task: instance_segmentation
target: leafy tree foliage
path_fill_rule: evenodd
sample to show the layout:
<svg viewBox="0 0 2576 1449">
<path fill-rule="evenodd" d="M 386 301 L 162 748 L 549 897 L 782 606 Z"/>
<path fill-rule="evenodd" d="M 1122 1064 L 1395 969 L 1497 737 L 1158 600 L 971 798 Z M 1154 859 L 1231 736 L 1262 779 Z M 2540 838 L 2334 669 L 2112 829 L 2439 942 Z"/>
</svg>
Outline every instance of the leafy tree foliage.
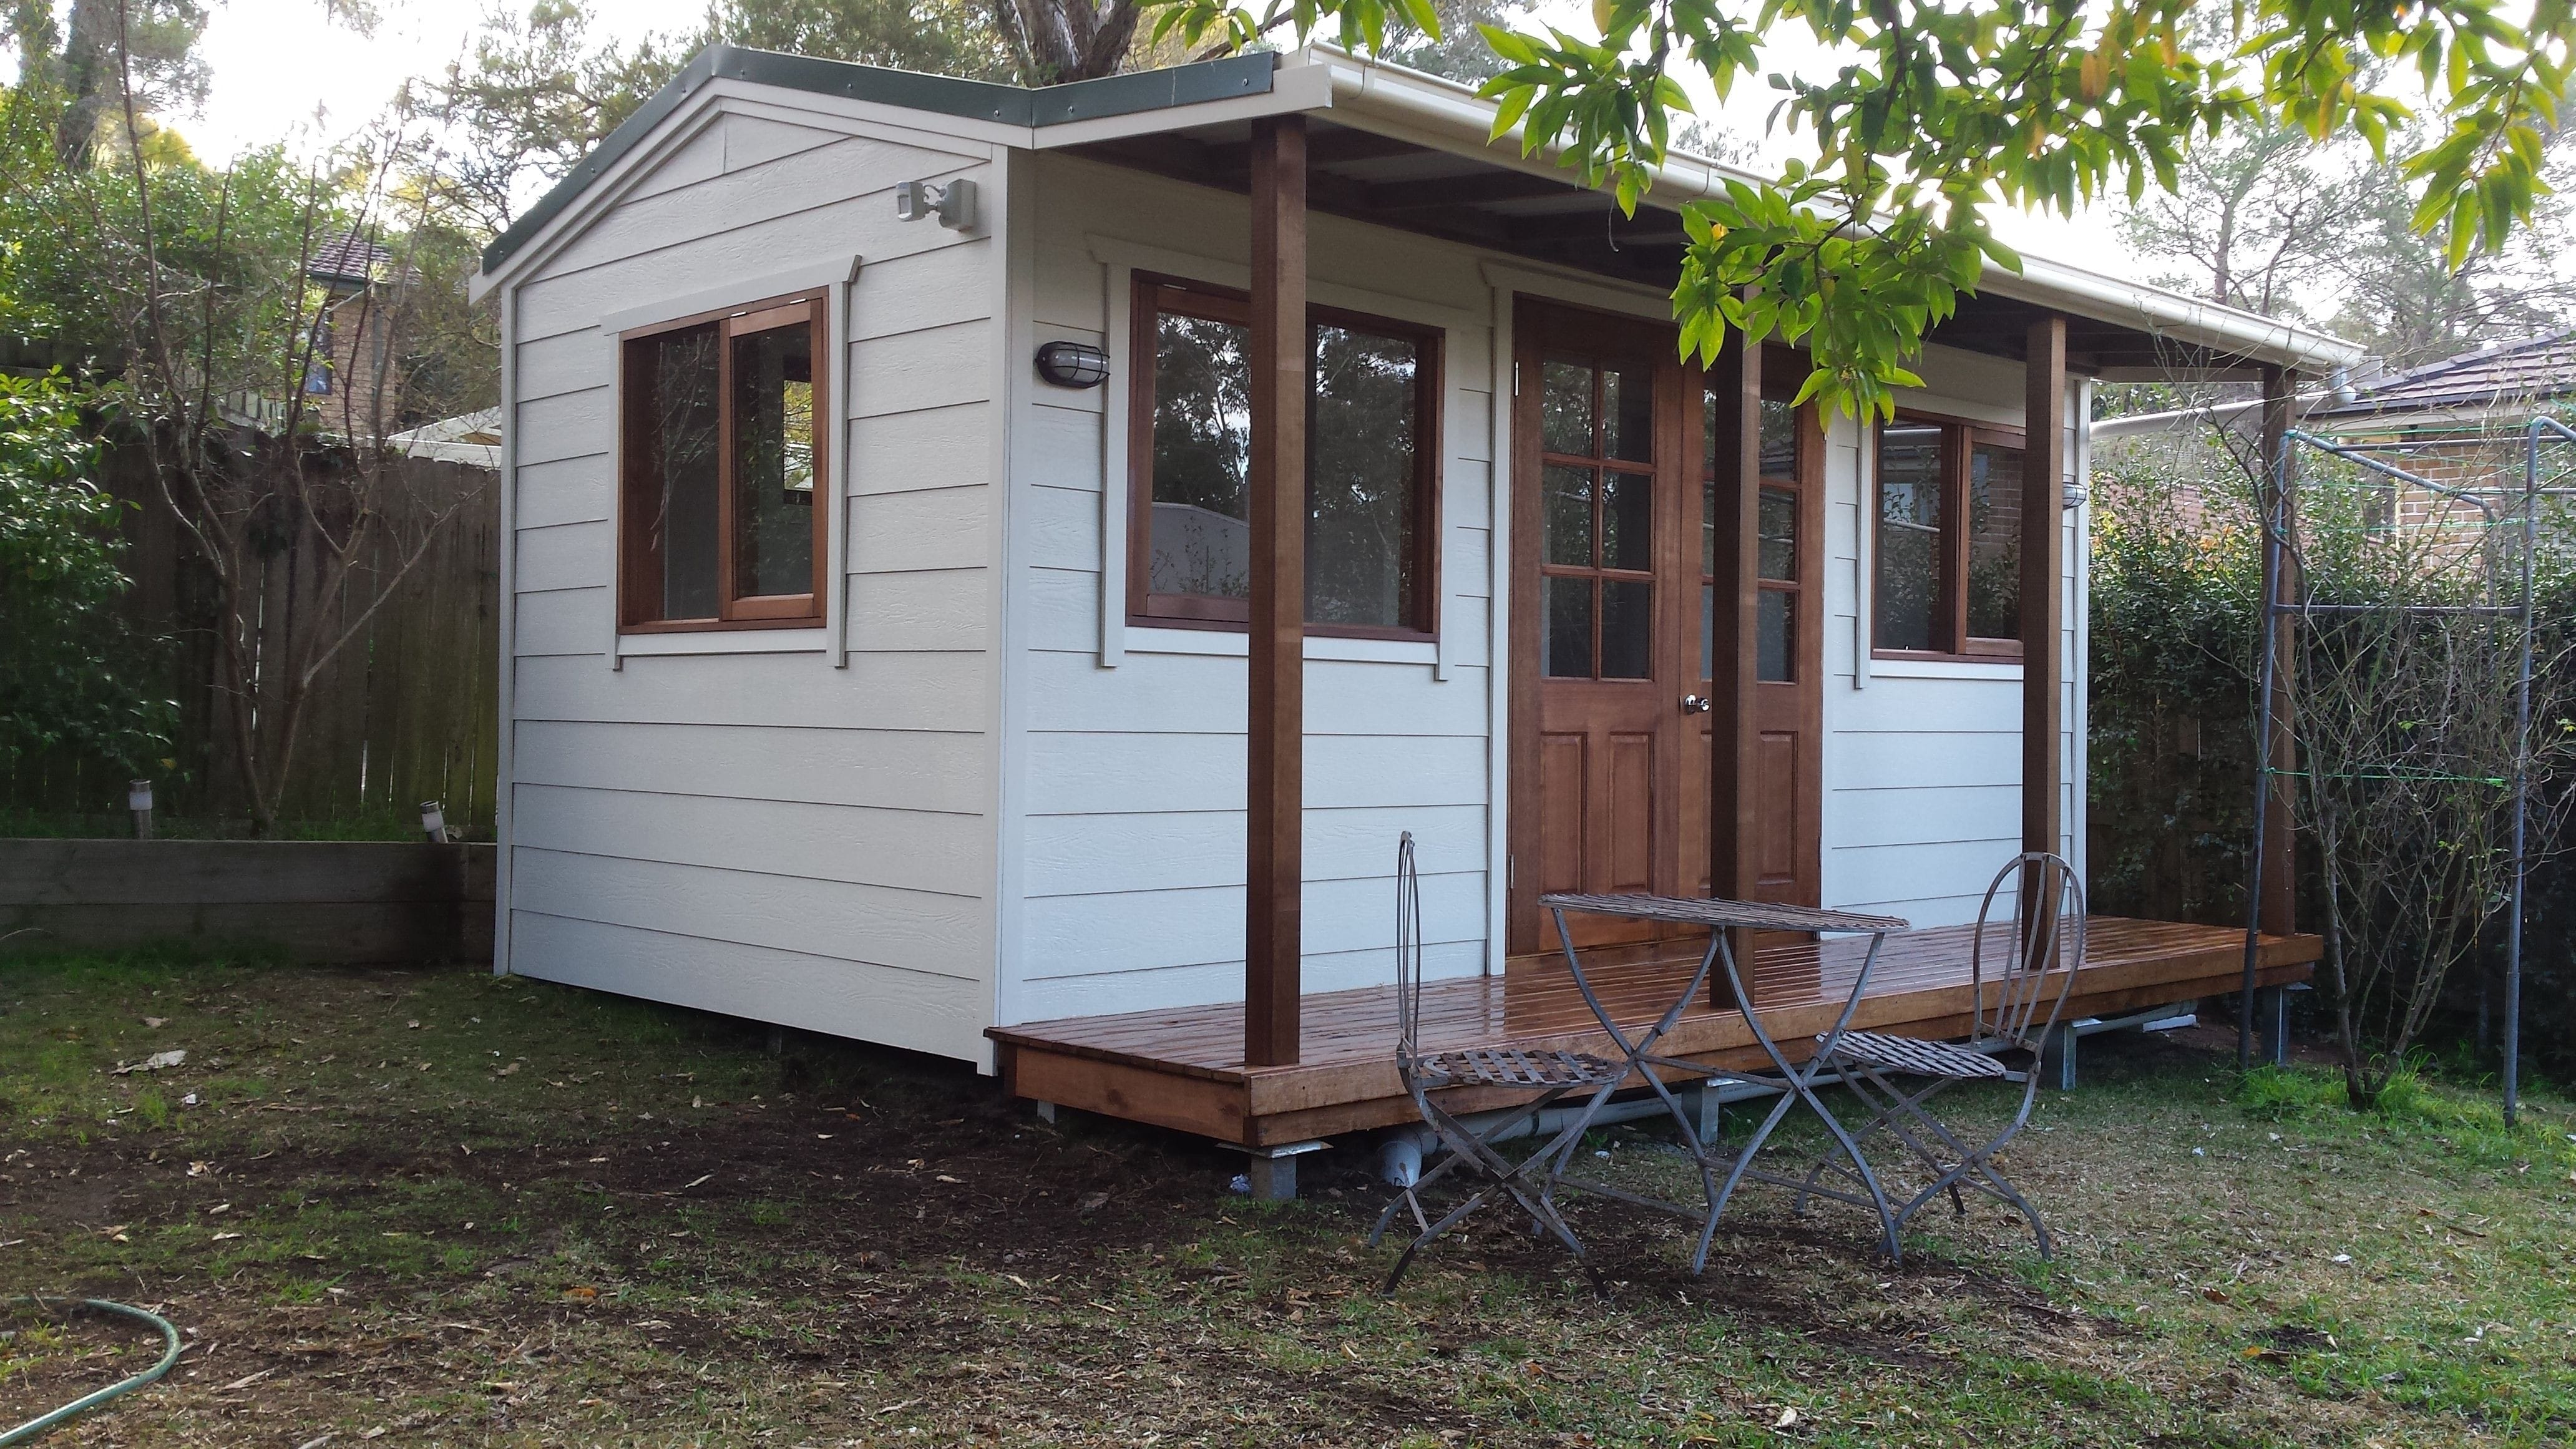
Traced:
<svg viewBox="0 0 2576 1449">
<path fill-rule="evenodd" d="M 60 374 L 30 378 L 0 374 L 0 616 L 9 622 L 0 631 L 0 767 L 39 752 L 72 752 L 138 770 L 167 752 L 177 713 L 175 702 L 154 698 L 142 682 L 153 676 L 159 646 L 130 629 L 119 609 L 130 582 L 120 569 L 117 527 L 126 508 L 95 482 L 100 453 L 82 419 L 80 394 Z"/>
<path fill-rule="evenodd" d="M 1814 159 L 1791 165 L 1776 184 L 1738 183 L 1683 208 L 1691 243 L 1673 300 L 1685 347 L 1710 360 L 1728 334 L 1806 342 L 1816 365 L 1803 390 L 1852 411 L 1892 411 L 1892 388 L 1916 381 L 1903 365 L 1989 262 L 2018 266 L 1986 221 L 1997 204 L 2068 212 L 2099 196 L 2176 190 L 2192 142 L 2252 122 L 2279 123 L 2317 142 L 2348 134 L 2397 159 L 2415 194 L 2410 224 L 2442 235 L 2451 261 L 2504 246 L 2540 195 L 2542 150 L 2569 84 L 2572 0 L 2319 3 L 2314 0 L 2249 0 L 2234 7 L 2218 44 L 2196 38 L 2193 0 L 2018 0 L 1963 8 L 1916 0 L 1857 6 L 1845 0 L 1594 0 L 1595 40 L 1565 31 L 1484 33 L 1509 67 L 1483 86 L 1501 104 L 1496 136 L 1517 134 L 1526 152 L 1548 151 L 1634 208 L 1690 105 L 1682 77 L 1694 74 L 1722 97 L 1746 83 L 1778 91 L 1774 126 L 1806 134 Z M 1157 32 L 1243 45 L 1287 12 L 1300 33 L 1328 30 L 1345 43 L 1380 49 L 1396 19 L 1433 29 L 1427 0 L 1304 0 L 1258 13 L 1227 0 L 1157 0 Z M 2428 98 L 2422 142 L 2407 146 L 2398 130 L 2414 113 L 2383 76 L 2402 76 Z M 1843 62 L 1829 73 L 1781 59 L 1784 39 L 1796 33 Z"/>
<path fill-rule="evenodd" d="M 131 86 L 142 112 L 164 112 L 204 99 L 208 70 L 195 50 L 209 16 L 206 0 L 71 0 L 66 12 L 50 0 L 10 0 L 10 36 L 20 56 L 20 88 L 57 99 L 54 148 L 63 165 L 75 167 L 87 164 L 102 128 L 121 117 L 120 87 Z"/>
</svg>

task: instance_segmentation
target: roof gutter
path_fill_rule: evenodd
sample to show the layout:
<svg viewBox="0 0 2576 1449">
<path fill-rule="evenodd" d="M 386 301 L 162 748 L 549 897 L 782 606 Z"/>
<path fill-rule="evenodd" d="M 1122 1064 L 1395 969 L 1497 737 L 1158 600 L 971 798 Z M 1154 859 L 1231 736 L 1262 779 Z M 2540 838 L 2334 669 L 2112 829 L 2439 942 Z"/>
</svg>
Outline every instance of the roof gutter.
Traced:
<svg viewBox="0 0 2576 1449">
<path fill-rule="evenodd" d="M 1984 291 L 2195 344 L 2250 361 L 2319 370 L 2358 363 L 2365 350 L 2330 335 L 2026 254 L 2019 274 L 1988 264 L 1979 286 Z M 1315 45 L 1288 64 L 1330 67 L 1335 121 L 1363 120 L 1369 128 L 1535 174 L 1566 176 L 1557 162 L 1563 149 L 1549 144 L 1525 158 L 1518 126 L 1498 140 L 1490 137 L 1497 106 L 1462 85 Z M 1676 150 L 1657 168 L 1644 204 L 1670 210 L 1720 191 L 1729 179 L 1763 183 L 1769 178 Z"/>
</svg>

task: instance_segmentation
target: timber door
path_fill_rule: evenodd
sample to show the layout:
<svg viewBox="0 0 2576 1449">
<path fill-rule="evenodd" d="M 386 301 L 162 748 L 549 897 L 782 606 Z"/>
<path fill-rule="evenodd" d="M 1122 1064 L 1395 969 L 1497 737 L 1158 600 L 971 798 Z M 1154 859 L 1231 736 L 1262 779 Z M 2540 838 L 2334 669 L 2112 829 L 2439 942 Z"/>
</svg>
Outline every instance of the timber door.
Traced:
<svg viewBox="0 0 2576 1449">
<path fill-rule="evenodd" d="M 1820 906 L 1822 548 L 1824 443 L 1816 409 L 1786 402 L 1806 372 L 1802 358 L 1775 350 L 1764 358 L 1764 397 L 1759 405 L 1754 728 L 1754 896 L 1762 901 Z M 1697 513 L 1700 579 L 1697 689 L 1713 694 L 1715 587 L 1719 549 L 1733 541 L 1723 535 L 1734 517 L 1733 500 L 1720 494 L 1719 400 L 1703 391 L 1699 401 Z M 1706 768 L 1711 757 L 1711 732 L 1704 724 L 1684 765 L 1688 797 L 1684 838 L 1696 894 L 1709 894 Z"/>
<path fill-rule="evenodd" d="M 1522 302 L 1515 322 L 1512 852 L 1510 951 L 1540 951 L 1556 945 L 1536 898 L 1549 891 L 1680 893 L 1689 887 L 1683 846 L 1686 743 L 1705 751 L 1695 717 L 1697 563 L 1691 522 L 1700 491 L 1685 395 L 1690 386 L 1669 327 Z M 1579 945 L 1653 939 L 1663 931 L 1652 924 L 1586 918 L 1571 920 Z"/>
</svg>

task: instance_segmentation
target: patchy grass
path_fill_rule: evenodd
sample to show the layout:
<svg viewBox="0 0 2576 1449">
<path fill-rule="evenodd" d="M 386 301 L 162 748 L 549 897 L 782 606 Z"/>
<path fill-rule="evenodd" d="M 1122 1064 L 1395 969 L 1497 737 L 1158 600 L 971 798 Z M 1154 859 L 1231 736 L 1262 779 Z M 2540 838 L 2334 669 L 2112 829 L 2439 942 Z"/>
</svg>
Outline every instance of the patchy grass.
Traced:
<svg viewBox="0 0 2576 1449">
<path fill-rule="evenodd" d="M 1307 1159 L 1308 1200 L 1268 1209 L 1223 1190 L 1240 1160 L 1204 1144 L 1089 1119 L 1049 1127 L 962 1068 L 802 1037 L 773 1058 L 758 1027 L 464 971 L 319 971 L 230 958 L 143 955 L 0 960 L 0 1284 L 157 1304 L 192 1334 L 172 1380 L 62 1433 L 58 1442 L 105 1444 L 384 1442 L 456 1444 L 1628 1444 L 2543 1445 L 2576 1436 L 2576 1181 L 2566 1105 L 2549 1098 L 2513 1133 L 2481 1102 L 2433 1083 L 2369 1116 L 2343 1111 L 2335 1083 L 2315 1073 L 2233 1074 L 2215 1052 L 2169 1041 L 2089 1042 L 2085 1091 L 2050 1099 L 2009 1162 L 2064 1241 L 2059 1263 L 2039 1263 L 2017 1221 L 1986 1205 L 1928 1222 L 1899 1271 L 1871 1258 L 1867 1224 L 1835 1204 L 1798 1219 L 1776 1193 L 1754 1191 L 1731 1216 L 1706 1279 L 1684 1275 L 1683 1225 L 1597 1205 L 1578 1215 L 1609 1281 L 1601 1291 L 1498 1217 L 1429 1253 L 1393 1300 L 1373 1292 L 1393 1252 L 1361 1241 L 1383 1197 L 1357 1152 Z M 152 1345 L 125 1326 L 21 1312 L 0 1322 L 0 1425 L 149 1362 Z M 1627 1130 L 1589 1144 L 1636 1181 L 1676 1181 L 1678 1160 Z M 112 1074 L 174 1048 L 182 1067 Z M 1971 1117 L 2008 1110 L 1997 1096 L 1961 1099 Z"/>
</svg>

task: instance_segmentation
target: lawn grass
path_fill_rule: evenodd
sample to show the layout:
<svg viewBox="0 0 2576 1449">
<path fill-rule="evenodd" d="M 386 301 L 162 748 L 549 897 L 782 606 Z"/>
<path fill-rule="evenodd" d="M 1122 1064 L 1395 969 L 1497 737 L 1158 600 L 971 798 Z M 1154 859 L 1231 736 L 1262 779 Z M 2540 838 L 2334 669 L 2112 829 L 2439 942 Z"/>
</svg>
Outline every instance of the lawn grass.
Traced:
<svg viewBox="0 0 2576 1449">
<path fill-rule="evenodd" d="M 2040 1263 L 2018 1221 L 1983 1203 L 1964 1221 L 1928 1215 L 1900 1270 L 1872 1258 L 1868 1224 L 1835 1204 L 1798 1219 L 1769 1191 L 1741 1200 L 1704 1280 L 1688 1278 L 1683 1225 L 1598 1206 L 1577 1215 L 1608 1281 L 1600 1288 L 1498 1218 L 1429 1252 L 1393 1299 L 1373 1291 L 1393 1254 L 1362 1241 L 1383 1197 L 1358 1151 L 1307 1158 L 1305 1201 L 1270 1208 L 1225 1190 L 1241 1160 L 1207 1144 L 1070 1114 L 1052 1127 L 961 1067 L 793 1035 L 780 1056 L 751 1025 L 468 970 L 327 970 L 223 954 L 0 958 L 0 1285 L 156 1304 L 192 1334 L 172 1380 L 60 1434 L 63 1444 L 347 1444 L 1623 1444 L 2544 1445 L 2576 1439 L 2576 1147 L 2566 1103 L 2544 1096 L 2517 1132 L 2485 1100 L 2429 1081 L 2383 1114 L 2354 1115 L 2322 1073 L 2238 1075 L 2206 1044 L 2094 1038 L 2083 1091 L 2049 1098 L 2009 1164 L 2061 1237 L 2060 1261 Z M 150 1361 L 142 1336 L 112 1325 L 18 1313 L 0 1347 L 0 1427 Z M 1679 1181 L 1679 1161 L 1624 1129 L 1589 1144 L 1635 1181 Z M 1970 1118 L 2008 1111 L 1999 1095 L 1961 1099 Z M 172 1048 L 182 1067 L 112 1074 Z"/>
</svg>

